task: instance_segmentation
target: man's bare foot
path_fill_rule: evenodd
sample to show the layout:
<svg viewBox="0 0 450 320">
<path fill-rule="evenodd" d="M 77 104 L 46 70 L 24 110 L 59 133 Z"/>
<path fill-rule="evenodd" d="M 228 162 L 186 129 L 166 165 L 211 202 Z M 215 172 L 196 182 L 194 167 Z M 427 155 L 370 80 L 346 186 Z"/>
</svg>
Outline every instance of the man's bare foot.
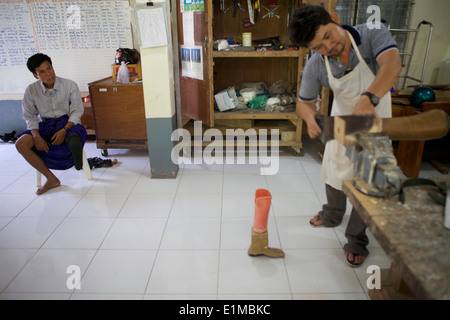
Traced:
<svg viewBox="0 0 450 320">
<path fill-rule="evenodd" d="M 47 180 L 45 184 L 41 187 L 38 188 L 36 192 L 36 195 L 40 195 L 44 193 L 53 188 L 60 186 L 61 182 L 57 179 L 58 180 Z"/>
<path fill-rule="evenodd" d="M 348 253 L 347 256 L 347 260 L 351 265 L 355 267 L 360 267 L 358 266 L 362 265 L 365 260 L 366 257 L 362 255 L 356 255 L 352 253 Z"/>
<path fill-rule="evenodd" d="M 318 215 L 315 215 L 310 221 L 310 225 L 314 227 L 316 227 L 320 226 L 324 223 L 323 221 L 319 219 Z"/>
</svg>

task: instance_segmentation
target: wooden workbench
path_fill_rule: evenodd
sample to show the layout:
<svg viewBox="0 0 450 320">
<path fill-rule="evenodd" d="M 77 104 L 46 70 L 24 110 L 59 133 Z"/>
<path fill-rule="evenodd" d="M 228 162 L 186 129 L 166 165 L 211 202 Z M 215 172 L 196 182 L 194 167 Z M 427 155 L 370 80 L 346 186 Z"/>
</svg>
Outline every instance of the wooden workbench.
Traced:
<svg viewBox="0 0 450 320">
<path fill-rule="evenodd" d="M 397 196 L 388 199 L 384 199 L 368 196 L 355 189 L 352 181 L 344 181 L 343 190 L 373 235 L 390 258 L 392 263 L 389 273 L 389 279 L 385 281 L 380 290 L 374 289 L 369 292 L 371 299 L 400 297 L 402 299 L 408 298 L 408 294 L 412 293 L 413 297 L 419 299 L 450 299 L 450 230 L 444 227 L 444 207 L 433 201 L 427 192 L 435 189 L 429 186 L 419 186 L 405 188 L 405 204 L 400 203 Z M 449 185 L 450 179 L 447 178 L 443 180 Z"/>
</svg>

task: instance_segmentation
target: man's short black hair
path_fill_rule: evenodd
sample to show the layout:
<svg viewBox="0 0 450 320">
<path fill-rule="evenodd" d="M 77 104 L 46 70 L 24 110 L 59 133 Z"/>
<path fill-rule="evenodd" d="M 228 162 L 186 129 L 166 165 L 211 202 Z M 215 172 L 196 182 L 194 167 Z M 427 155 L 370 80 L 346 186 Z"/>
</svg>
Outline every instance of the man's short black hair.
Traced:
<svg viewBox="0 0 450 320">
<path fill-rule="evenodd" d="M 322 25 L 326 25 L 330 23 L 335 23 L 332 19 L 330 14 L 321 6 L 314 6 L 310 5 L 295 9 L 289 24 L 289 33 L 290 39 L 292 43 L 301 47 L 308 47 L 309 42 L 310 42 L 314 39 L 317 29 Z"/>
<path fill-rule="evenodd" d="M 42 53 L 37 53 L 29 58 L 27 62 L 27 67 L 33 74 L 37 74 L 36 73 L 35 69 L 41 65 L 44 61 L 48 61 L 52 66 L 52 62 L 50 57 Z"/>
</svg>

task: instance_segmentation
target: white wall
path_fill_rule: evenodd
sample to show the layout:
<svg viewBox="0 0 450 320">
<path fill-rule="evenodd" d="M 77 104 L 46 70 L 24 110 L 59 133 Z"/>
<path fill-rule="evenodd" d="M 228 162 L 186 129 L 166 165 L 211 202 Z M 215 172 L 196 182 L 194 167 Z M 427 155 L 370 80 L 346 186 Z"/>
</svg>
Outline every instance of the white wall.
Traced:
<svg viewBox="0 0 450 320">
<path fill-rule="evenodd" d="M 416 0 L 413 8 L 410 28 L 416 28 L 419 23 L 423 20 L 430 21 L 433 25 L 433 30 L 429 52 L 424 75 L 424 84 L 436 84 L 437 71 L 440 64 L 445 60 L 450 58 L 450 21 L 449 17 L 450 11 L 450 0 Z M 422 25 L 419 33 L 415 51 L 409 73 L 409 75 L 416 78 L 420 78 L 426 50 L 429 27 L 425 25 Z M 406 84 L 417 85 L 417 82 L 409 80 Z"/>
</svg>

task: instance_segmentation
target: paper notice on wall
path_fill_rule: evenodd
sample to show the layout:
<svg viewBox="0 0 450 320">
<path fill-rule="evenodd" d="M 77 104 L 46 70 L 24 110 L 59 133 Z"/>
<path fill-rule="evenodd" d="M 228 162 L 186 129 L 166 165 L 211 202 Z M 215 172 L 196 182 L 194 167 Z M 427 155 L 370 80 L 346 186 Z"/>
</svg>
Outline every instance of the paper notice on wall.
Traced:
<svg viewBox="0 0 450 320">
<path fill-rule="evenodd" d="M 203 0 L 180 0 L 180 6 L 181 12 L 198 11 L 204 11 L 205 7 L 205 1 Z"/>
<path fill-rule="evenodd" d="M 181 56 L 182 76 L 188 77 L 196 79 L 203 80 L 203 63 L 202 50 L 202 46 L 193 46 L 181 45 Z"/>
<path fill-rule="evenodd" d="M 184 45 L 194 45 L 194 25 L 193 12 L 185 12 L 182 14 L 183 22 L 183 41 Z"/>
<path fill-rule="evenodd" d="M 166 27 L 164 8 L 160 7 L 149 7 L 145 9 L 141 9 L 137 10 L 137 16 L 140 38 L 140 45 L 144 48 L 149 48 L 163 46 L 168 46 L 168 39 Z"/>
</svg>

